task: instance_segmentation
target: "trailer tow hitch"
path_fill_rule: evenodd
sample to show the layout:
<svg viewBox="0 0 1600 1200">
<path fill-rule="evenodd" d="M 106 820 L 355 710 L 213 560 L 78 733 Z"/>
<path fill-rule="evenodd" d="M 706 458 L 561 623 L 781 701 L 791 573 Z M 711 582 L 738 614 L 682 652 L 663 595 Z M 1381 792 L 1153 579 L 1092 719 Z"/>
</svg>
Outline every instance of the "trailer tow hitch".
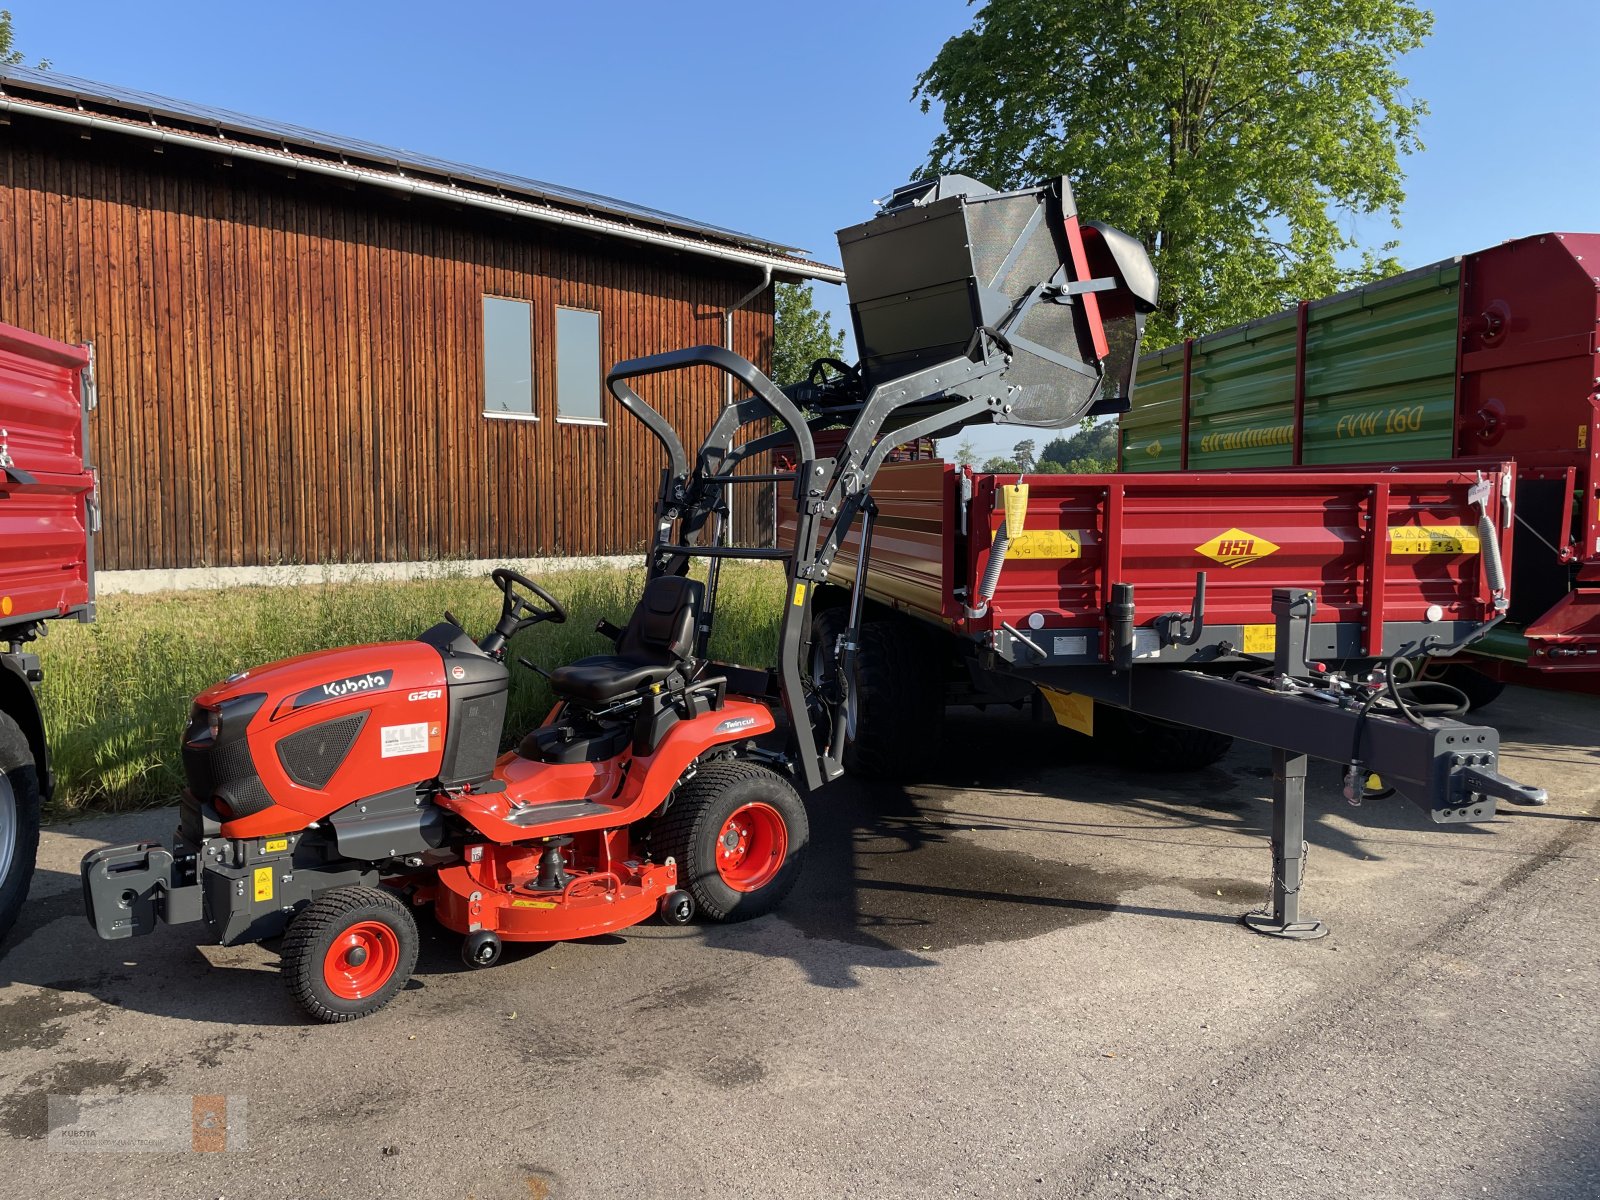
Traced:
<svg viewBox="0 0 1600 1200">
<path fill-rule="evenodd" d="M 1522 806 L 1541 806 L 1548 803 L 1548 792 L 1545 788 L 1519 784 L 1501 775 L 1488 765 L 1464 765 L 1452 777 L 1456 795 L 1463 804 L 1469 804 L 1481 797 L 1498 798 Z"/>
</svg>

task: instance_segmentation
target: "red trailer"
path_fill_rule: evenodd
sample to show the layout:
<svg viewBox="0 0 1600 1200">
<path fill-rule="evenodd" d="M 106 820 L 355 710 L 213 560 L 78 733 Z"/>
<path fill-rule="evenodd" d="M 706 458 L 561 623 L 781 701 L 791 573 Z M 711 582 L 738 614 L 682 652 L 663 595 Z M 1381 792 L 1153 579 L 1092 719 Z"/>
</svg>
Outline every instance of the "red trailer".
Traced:
<svg viewBox="0 0 1600 1200">
<path fill-rule="evenodd" d="M 1376 784 L 1408 796 L 1439 822 L 1473 822 L 1493 816 L 1496 798 L 1538 804 L 1544 796 L 1497 775 L 1498 736 L 1489 728 L 1431 719 L 1452 708 L 1417 677 L 1421 663 L 1447 661 L 1505 618 L 1516 471 L 1511 463 L 1483 459 L 1385 471 L 1326 468 L 1196 474 L 996 476 L 932 461 L 889 463 L 879 472 L 860 533 L 848 537 L 814 597 L 810 661 L 820 691 L 836 690 L 845 709 L 843 761 L 860 774 L 894 776 L 916 764 L 947 705 L 1037 705 L 1058 723 L 1095 738 L 1131 766 L 1185 768 L 1215 762 L 1237 736 L 1273 747 L 1275 758 L 1274 913 L 1248 919 L 1262 932 L 1311 938 L 1325 931 L 1298 913 L 1306 760 L 1315 756 L 1344 764 L 1347 797 L 1360 804 Z M 863 546 L 870 569 L 856 588 Z M 792 509 L 781 520 L 786 536 L 794 526 Z"/>
<path fill-rule="evenodd" d="M 43 677 L 39 659 L 25 649 L 51 619 L 92 620 L 94 609 L 93 533 L 98 526 L 95 474 L 88 461 L 87 418 L 95 403 L 92 348 L 67 345 L 0 323 L 0 639 L 7 647 L 0 655 L 0 939 L 9 929 L 27 893 L 37 845 L 40 803 L 52 790 L 45 733 L 34 690 Z"/>
<path fill-rule="evenodd" d="M 1600 690 L 1600 234 L 1547 233 L 1507 242 L 1143 356 L 1131 410 L 1122 417 L 1121 468 L 1127 472 L 1410 463 L 1489 456 L 1514 461 L 1518 480 L 1512 605 L 1508 620 L 1470 649 L 1474 668 L 1494 679 Z"/>
</svg>

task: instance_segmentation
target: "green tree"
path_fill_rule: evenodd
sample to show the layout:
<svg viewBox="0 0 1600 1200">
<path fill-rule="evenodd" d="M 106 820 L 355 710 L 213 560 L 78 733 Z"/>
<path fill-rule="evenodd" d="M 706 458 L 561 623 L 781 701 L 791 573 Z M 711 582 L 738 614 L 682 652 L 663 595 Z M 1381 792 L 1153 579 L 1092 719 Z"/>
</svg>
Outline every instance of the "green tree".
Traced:
<svg viewBox="0 0 1600 1200">
<path fill-rule="evenodd" d="M 963 439 L 956 451 L 954 461 L 955 465 L 972 467 L 976 466 L 976 450 L 969 437 Z"/>
<path fill-rule="evenodd" d="M 1032 470 L 1036 461 L 1035 451 L 1036 443 L 1034 439 L 1025 439 L 1014 444 L 1012 457 L 1019 465 L 1019 469 L 1025 473 Z"/>
<path fill-rule="evenodd" d="M 1395 60 L 1421 44 L 1432 30 L 1432 14 L 1403 0 L 989 0 L 969 30 L 947 41 L 913 90 L 925 111 L 942 104 L 944 129 L 931 146 L 930 169 L 966 173 L 999 188 L 1061 175 L 1072 179 L 1080 210 L 1140 238 L 1161 276 L 1161 310 L 1152 316 L 1145 344 L 1155 348 L 1399 270 L 1392 239 L 1370 250 L 1358 244 L 1357 219 L 1382 213 L 1396 229 L 1403 192 L 1399 157 L 1420 148 L 1418 124 L 1427 106 L 1409 96 Z"/>
<path fill-rule="evenodd" d="M 23 64 L 25 60 L 24 54 L 14 48 L 13 16 L 9 10 L 0 10 L 0 65 L 10 66 Z M 50 64 L 47 60 L 42 60 L 36 65 L 41 69 L 49 68 Z"/>
<path fill-rule="evenodd" d="M 986 473 L 1022 473 L 1023 469 L 1015 459 L 999 456 L 995 456 L 986 460 L 980 469 Z"/>
<path fill-rule="evenodd" d="M 1119 426 L 1115 420 L 1097 423 L 1092 419 L 1085 419 L 1072 435 L 1052 439 L 1042 452 L 1037 470 L 1044 472 L 1048 464 L 1063 472 L 1074 473 L 1107 473 L 1116 470 Z"/>
<path fill-rule="evenodd" d="M 827 357 L 839 358 L 843 350 L 844 329 L 830 330 L 827 314 L 815 308 L 811 286 L 779 283 L 775 287 L 775 328 L 772 378 L 780 387 L 804 381 L 811 366 L 817 359 Z"/>
</svg>

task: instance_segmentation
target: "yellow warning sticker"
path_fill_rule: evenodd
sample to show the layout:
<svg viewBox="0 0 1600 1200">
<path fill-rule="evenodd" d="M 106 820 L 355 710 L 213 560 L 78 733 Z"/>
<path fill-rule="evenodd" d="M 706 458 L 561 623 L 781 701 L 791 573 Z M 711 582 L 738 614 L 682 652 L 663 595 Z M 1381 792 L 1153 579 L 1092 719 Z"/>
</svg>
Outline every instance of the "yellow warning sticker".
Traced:
<svg viewBox="0 0 1600 1200">
<path fill-rule="evenodd" d="M 1588 425 L 1579 425 L 1577 428 L 1577 440 L 1579 449 L 1586 449 L 1588 437 Z"/>
<path fill-rule="evenodd" d="M 1040 690 L 1050 707 L 1057 724 L 1091 737 L 1094 731 L 1094 703 L 1092 698 L 1080 694 L 1060 691 L 1042 686 Z"/>
<path fill-rule="evenodd" d="M 254 900 L 258 902 L 269 901 L 273 898 L 273 867 L 259 867 L 254 872 Z"/>
<path fill-rule="evenodd" d="M 552 909 L 557 907 L 556 902 L 521 899 L 513 899 L 510 907 L 528 909 Z"/>
<path fill-rule="evenodd" d="M 1476 554 L 1481 550 L 1479 535 L 1475 529 L 1463 526 L 1392 526 L 1388 531 L 1391 555 Z"/>
<path fill-rule="evenodd" d="M 792 605 L 798 607 L 804 605 L 806 598 L 806 584 L 803 582 L 796 582 L 793 594 Z"/>
<path fill-rule="evenodd" d="M 1029 490 L 1029 486 L 1026 482 L 1001 486 L 1004 511 L 1004 524 L 1009 536 L 1015 539 L 1024 533 Z"/>
<path fill-rule="evenodd" d="M 288 847 L 288 838 L 273 838 L 264 840 L 262 848 L 262 853 L 273 853 L 285 851 Z"/>
<path fill-rule="evenodd" d="M 1230 568 L 1236 568 L 1263 558 L 1278 550 L 1279 546 L 1267 539 L 1235 527 L 1217 535 L 1194 548 L 1197 552 Z"/>
<path fill-rule="evenodd" d="M 1082 547 L 1080 530 L 1027 530 L 1008 544 L 1006 558 L 1031 559 L 1080 559 Z"/>
<path fill-rule="evenodd" d="M 1242 648 L 1245 653 L 1274 653 L 1276 644 L 1275 639 L 1276 627 L 1272 624 L 1248 624 L 1243 627 L 1243 644 Z"/>
</svg>

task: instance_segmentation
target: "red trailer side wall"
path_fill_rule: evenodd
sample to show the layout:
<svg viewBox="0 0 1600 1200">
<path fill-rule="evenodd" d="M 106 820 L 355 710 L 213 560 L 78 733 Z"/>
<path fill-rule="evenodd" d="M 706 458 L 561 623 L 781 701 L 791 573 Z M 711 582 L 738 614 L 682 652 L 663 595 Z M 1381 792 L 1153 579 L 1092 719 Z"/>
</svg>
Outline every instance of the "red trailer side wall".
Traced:
<svg viewBox="0 0 1600 1200">
<path fill-rule="evenodd" d="M 89 531 L 95 477 L 85 460 L 83 386 L 90 353 L 84 348 L 70 346 L 0 323 L 0 505 L 0 627 L 37 619 L 88 613 L 92 599 L 92 564 Z"/>
<path fill-rule="evenodd" d="M 965 611 L 984 577 L 1003 516 L 1000 488 L 1022 477 L 966 474 L 940 461 L 891 464 L 882 469 L 872 492 L 879 509 L 867 592 L 877 602 L 983 642 L 1007 624 L 1049 640 L 1055 633 L 1091 634 L 1085 653 L 1106 652 L 1106 610 L 1114 583 L 1135 586 L 1136 626 L 1149 630 L 1160 616 L 1191 609 L 1199 570 L 1207 572 L 1206 627 L 1238 626 L 1245 643 L 1257 630 L 1264 644 L 1239 646 L 1248 653 L 1269 650 L 1274 588 L 1313 588 L 1318 594 L 1317 624 L 1357 627 L 1359 657 L 1393 653 L 1422 627 L 1445 633 L 1447 623 L 1479 624 L 1495 616 L 1483 547 L 1473 547 L 1478 513 L 1467 495 L 1483 474 L 1490 484 L 1489 512 L 1504 565 L 1511 569 L 1511 541 L 1499 483 L 1512 464 L 1478 461 L 1384 472 L 1338 468 L 1142 475 L 1030 475 L 1024 538 L 1013 543 L 988 610 L 974 618 Z M 831 572 L 830 583 L 852 583 L 859 535 L 853 531 Z M 780 539 L 793 537 L 792 509 L 780 514 Z"/>
</svg>

